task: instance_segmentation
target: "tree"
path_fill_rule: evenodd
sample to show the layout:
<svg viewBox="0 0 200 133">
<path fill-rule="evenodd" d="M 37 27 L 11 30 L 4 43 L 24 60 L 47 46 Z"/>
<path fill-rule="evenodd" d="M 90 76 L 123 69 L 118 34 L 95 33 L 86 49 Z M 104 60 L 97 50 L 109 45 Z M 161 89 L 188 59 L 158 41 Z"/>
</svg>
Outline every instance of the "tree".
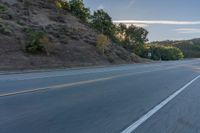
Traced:
<svg viewBox="0 0 200 133">
<path fill-rule="evenodd" d="M 130 51 L 134 51 L 136 53 L 141 53 L 143 46 L 140 45 L 144 45 L 144 43 L 148 41 L 147 37 L 148 33 L 149 32 L 145 29 L 141 27 L 137 27 L 133 25 L 129 26 L 129 27 L 124 24 L 119 24 L 117 27 L 116 37 L 119 41 L 121 45 L 125 48 Z M 137 51 L 139 50 L 140 52 Z"/>
<path fill-rule="evenodd" d="M 149 40 L 147 39 L 148 31 L 145 29 L 141 27 L 137 27 L 133 25 L 131 25 L 131 27 L 130 25 L 126 31 L 126 39 L 130 44 L 131 45 L 139 45 L 143 44 L 142 45 Z"/>
<path fill-rule="evenodd" d="M 95 11 L 91 18 L 92 18 L 91 21 L 92 25 L 95 29 L 101 33 L 106 35 L 110 37 L 113 37 L 115 33 L 115 27 L 112 21 L 112 18 L 102 9 L 100 10 Z"/>
<path fill-rule="evenodd" d="M 144 49 L 143 54 L 142 52 L 140 56 L 145 58 L 149 58 L 148 56 L 148 52 L 151 52 L 152 56 L 150 58 L 154 60 L 176 60 L 183 59 L 184 57 L 184 56 L 181 50 L 177 48 L 172 46 L 168 46 L 158 45 L 151 44 L 149 45 L 143 45 L 145 46 Z"/>
<path fill-rule="evenodd" d="M 69 9 L 70 7 L 69 11 L 74 15 L 81 19 L 82 21 L 87 22 L 90 16 L 90 12 L 89 8 L 86 8 L 83 2 L 83 0 L 70 0 L 69 3 Z"/>
<path fill-rule="evenodd" d="M 123 43 L 125 39 L 127 27 L 125 24 L 121 23 L 117 26 L 116 27 L 116 36 L 115 34 L 116 38 L 116 40 L 117 38 L 119 42 Z"/>
</svg>

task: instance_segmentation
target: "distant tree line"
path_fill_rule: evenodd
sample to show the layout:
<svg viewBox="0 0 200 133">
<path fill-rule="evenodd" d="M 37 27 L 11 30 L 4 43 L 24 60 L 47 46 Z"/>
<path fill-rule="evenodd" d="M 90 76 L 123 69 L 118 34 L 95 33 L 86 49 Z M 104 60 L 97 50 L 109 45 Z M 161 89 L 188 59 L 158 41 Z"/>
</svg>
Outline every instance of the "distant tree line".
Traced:
<svg viewBox="0 0 200 133">
<path fill-rule="evenodd" d="M 200 39 L 197 38 L 197 39 L 177 41 L 169 41 L 153 42 L 153 44 L 154 44 L 166 46 L 171 46 L 179 48 L 183 53 L 185 58 L 200 58 Z"/>
<path fill-rule="evenodd" d="M 142 57 L 147 58 L 154 60 L 179 60 L 184 58 L 183 52 L 178 48 L 172 46 L 168 46 L 158 45 L 148 44 L 148 45 L 146 44 L 141 47 L 136 49 L 138 55 Z"/>
</svg>

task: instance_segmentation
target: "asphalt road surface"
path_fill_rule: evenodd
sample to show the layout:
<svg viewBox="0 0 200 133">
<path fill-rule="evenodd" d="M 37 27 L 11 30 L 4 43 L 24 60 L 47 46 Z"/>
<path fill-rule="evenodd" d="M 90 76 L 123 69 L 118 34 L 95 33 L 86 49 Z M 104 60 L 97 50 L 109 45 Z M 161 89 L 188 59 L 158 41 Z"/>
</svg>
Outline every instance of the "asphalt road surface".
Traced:
<svg viewBox="0 0 200 133">
<path fill-rule="evenodd" d="M 60 70 L 44 72 L 40 72 L 17 74 L 0 74 L 0 133 L 133 133 L 200 133 L 200 59 L 193 60 L 176 61 L 147 64 L 141 64 L 114 66 L 110 67 L 70 70 Z"/>
</svg>

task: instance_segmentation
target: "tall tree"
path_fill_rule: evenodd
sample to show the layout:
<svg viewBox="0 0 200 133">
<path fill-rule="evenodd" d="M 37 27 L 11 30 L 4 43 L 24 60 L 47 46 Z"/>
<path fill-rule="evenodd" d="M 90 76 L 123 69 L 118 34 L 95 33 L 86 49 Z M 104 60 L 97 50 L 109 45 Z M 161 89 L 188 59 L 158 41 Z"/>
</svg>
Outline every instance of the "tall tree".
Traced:
<svg viewBox="0 0 200 133">
<path fill-rule="evenodd" d="M 140 49 L 140 50 L 142 49 L 142 45 L 149 40 L 147 39 L 148 31 L 145 29 L 141 27 L 133 26 L 135 25 L 127 26 L 124 24 L 119 24 L 117 27 L 117 29 L 116 36 L 119 41 L 122 46 L 123 44 L 123 47 L 131 51 Z"/>
<path fill-rule="evenodd" d="M 69 3 L 70 9 L 69 9 L 71 13 L 79 18 L 84 21 L 87 22 L 90 16 L 90 10 L 87 8 L 85 6 L 83 2 L 83 0 L 70 0 Z"/>
<path fill-rule="evenodd" d="M 143 44 L 148 41 L 147 37 L 148 33 L 149 32 L 145 29 L 141 27 L 136 27 L 138 26 L 131 25 L 131 27 L 130 25 L 126 31 L 126 39 L 129 43 L 131 45 L 139 45 Z"/>
<path fill-rule="evenodd" d="M 112 18 L 102 9 L 100 10 L 95 11 L 91 18 L 92 18 L 91 21 L 92 24 L 95 29 L 96 29 L 103 34 L 107 35 L 111 37 L 113 37 L 115 32 L 115 27 L 112 21 Z"/>
</svg>

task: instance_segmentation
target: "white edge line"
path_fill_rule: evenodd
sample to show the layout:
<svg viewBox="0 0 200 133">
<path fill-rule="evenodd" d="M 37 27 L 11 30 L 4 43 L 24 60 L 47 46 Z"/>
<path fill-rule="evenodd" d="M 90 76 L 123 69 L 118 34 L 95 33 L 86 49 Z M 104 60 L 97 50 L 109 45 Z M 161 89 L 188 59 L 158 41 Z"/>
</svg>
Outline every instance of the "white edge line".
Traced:
<svg viewBox="0 0 200 133">
<path fill-rule="evenodd" d="M 134 131 L 142 124 L 157 112 L 172 100 L 183 91 L 194 82 L 198 79 L 200 78 L 200 75 L 198 76 L 185 85 L 177 91 L 171 95 L 166 99 L 152 109 L 147 113 L 141 117 L 131 125 L 127 128 L 120 133 L 130 133 Z"/>
</svg>

